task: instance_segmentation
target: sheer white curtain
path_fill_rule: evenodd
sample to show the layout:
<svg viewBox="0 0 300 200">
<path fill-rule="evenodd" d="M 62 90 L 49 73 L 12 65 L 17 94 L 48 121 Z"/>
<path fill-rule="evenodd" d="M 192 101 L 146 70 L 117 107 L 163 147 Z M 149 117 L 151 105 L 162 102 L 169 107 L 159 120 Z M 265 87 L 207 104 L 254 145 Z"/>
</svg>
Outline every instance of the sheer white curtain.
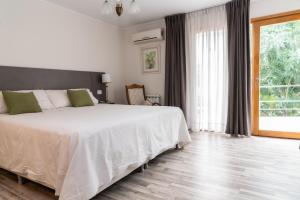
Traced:
<svg viewBox="0 0 300 200">
<path fill-rule="evenodd" d="M 225 6 L 220 6 L 187 14 L 186 19 L 186 28 L 187 76 L 187 119 L 189 127 L 192 131 L 205 131 L 224 132 L 226 127 L 228 100 L 228 81 L 227 34 L 227 19 Z"/>
</svg>

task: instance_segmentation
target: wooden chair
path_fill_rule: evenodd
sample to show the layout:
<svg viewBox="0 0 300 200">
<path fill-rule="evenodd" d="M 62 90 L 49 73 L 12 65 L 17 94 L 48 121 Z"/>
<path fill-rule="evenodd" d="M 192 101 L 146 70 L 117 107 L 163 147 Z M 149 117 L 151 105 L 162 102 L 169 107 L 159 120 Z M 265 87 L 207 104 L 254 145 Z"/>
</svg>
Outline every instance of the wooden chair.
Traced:
<svg viewBox="0 0 300 200">
<path fill-rule="evenodd" d="M 153 103 L 146 99 L 145 89 L 144 85 L 134 84 L 130 84 L 132 85 L 127 85 L 125 86 L 126 90 L 127 101 L 129 105 L 148 105 L 152 106 L 159 105 L 161 104 L 155 103 Z"/>
</svg>

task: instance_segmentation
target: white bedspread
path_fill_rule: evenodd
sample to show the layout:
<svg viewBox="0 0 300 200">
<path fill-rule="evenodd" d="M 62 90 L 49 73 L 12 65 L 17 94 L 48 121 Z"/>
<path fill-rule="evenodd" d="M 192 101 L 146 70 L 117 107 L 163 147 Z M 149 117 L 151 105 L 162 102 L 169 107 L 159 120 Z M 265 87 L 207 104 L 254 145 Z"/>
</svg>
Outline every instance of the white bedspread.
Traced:
<svg viewBox="0 0 300 200">
<path fill-rule="evenodd" d="M 26 176 L 33 180 L 41 182 L 55 189 L 61 200 L 85 200 L 91 198 L 104 189 L 114 180 L 123 176 L 127 172 L 135 169 L 146 161 L 155 157 L 163 151 L 174 147 L 176 143 L 186 144 L 191 141 L 183 114 L 180 109 L 169 107 L 134 106 L 101 104 L 93 107 L 73 108 L 66 108 L 51 110 L 41 113 L 27 114 L 12 116 L 0 113 L 0 167 Z"/>
</svg>

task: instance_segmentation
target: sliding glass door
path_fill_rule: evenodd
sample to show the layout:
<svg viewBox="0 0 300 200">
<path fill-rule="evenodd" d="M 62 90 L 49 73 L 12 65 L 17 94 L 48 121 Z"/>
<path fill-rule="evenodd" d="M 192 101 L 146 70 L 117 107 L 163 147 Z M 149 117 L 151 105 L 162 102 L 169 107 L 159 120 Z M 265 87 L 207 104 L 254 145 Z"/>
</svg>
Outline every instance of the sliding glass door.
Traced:
<svg viewBox="0 0 300 200">
<path fill-rule="evenodd" d="M 252 20 L 253 28 L 253 82 L 252 86 L 253 92 L 253 131 L 255 135 L 275 137 L 292 138 L 300 138 L 300 12 L 290 12 L 285 14 L 256 19 Z"/>
</svg>

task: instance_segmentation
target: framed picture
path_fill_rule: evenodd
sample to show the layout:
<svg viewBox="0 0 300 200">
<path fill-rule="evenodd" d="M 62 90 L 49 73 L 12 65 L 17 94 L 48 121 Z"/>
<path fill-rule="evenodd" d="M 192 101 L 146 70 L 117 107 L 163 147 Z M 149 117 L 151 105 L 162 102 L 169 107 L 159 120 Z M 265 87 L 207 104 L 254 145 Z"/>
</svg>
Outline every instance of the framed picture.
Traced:
<svg viewBox="0 0 300 200">
<path fill-rule="evenodd" d="M 160 46 L 154 46 L 156 47 L 152 47 L 144 48 L 142 50 L 142 59 L 143 73 L 159 73 L 160 71 Z"/>
</svg>

